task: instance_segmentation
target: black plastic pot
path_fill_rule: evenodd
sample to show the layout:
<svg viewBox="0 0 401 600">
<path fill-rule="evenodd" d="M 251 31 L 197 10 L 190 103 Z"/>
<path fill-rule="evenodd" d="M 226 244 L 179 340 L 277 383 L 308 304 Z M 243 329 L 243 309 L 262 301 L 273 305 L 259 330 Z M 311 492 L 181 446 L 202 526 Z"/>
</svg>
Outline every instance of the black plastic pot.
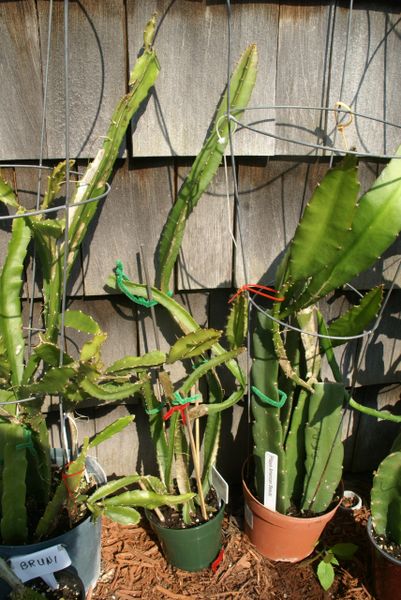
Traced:
<svg viewBox="0 0 401 600">
<path fill-rule="evenodd" d="M 174 566 L 187 571 L 197 571 L 210 566 L 218 554 L 221 548 L 221 530 L 225 506 L 223 502 L 218 512 L 208 521 L 198 526 L 182 529 L 175 529 L 162 526 L 160 522 L 151 511 L 145 511 L 147 517 L 153 530 L 156 534 L 158 538 L 167 561 Z"/>
<path fill-rule="evenodd" d="M 373 565 L 374 583 L 377 600 L 401 600 L 401 561 L 396 559 L 378 546 L 373 534 L 373 528 L 371 518 L 368 519 L 367 530 L 369 538 L 372 544 L 373 554 Z"/>
<path fill-rule="evenodd" d="M 93 522 L 90 517 L 69 531 L 63 534 L 38 543 L 14 546 L 15 545 L 0 545 L 0 556 L 5 559 L 15 556 L 19 556 L 39 551 L 59 544 L 65 546 L 71 560 L 71 566 L 76 572 L 82 582 L 86 592 L 95 584 L 100 574 L 101 534 L 101 519 Z M 103 471 L 95 459 L 87 457 L 86 467 L 89 474 L 94 476 L 98 483 L 105 483 L 104 475 Z M 0 579 L 0 598 L 6 598 L 11 590 L 7 584 Z"/>
</svg>

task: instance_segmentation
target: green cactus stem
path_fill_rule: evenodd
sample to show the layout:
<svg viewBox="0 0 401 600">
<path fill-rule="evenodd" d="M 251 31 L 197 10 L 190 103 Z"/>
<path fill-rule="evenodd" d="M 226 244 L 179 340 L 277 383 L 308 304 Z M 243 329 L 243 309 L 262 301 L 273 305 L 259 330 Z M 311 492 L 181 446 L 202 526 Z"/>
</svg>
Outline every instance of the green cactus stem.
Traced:
<svg viewBox="0 0 401 600">
<path fill-rule="evenodd" d="M 228 110 L 228 100 L 226 91 L 221 101 L 210 129 L 210 133 L 182 186 L 162 232 L 159 248 L 157 285 L 164 293 L 168 290 L 171 276 L 181 245 L 187 220 L 200 198 L 211 182 L 217 171 L 228 143 L 231 124 L 225 116 Z M 255 45 L 250 45 L 243 54 L 230 79 L 230 112 L 237 117 L 241 116 L 242 111 L 248 104 L 256 80 L 257 50 Z"/>
<path fill-rule="evenodd" d="M 374 529 L 377 534 L 385 536 L 391 541 L 401 545 L 401 451 L 390 453 L 383 461 L 382 461 L 374 477 L 371 495 L 371 510 Z"/>
</svg>

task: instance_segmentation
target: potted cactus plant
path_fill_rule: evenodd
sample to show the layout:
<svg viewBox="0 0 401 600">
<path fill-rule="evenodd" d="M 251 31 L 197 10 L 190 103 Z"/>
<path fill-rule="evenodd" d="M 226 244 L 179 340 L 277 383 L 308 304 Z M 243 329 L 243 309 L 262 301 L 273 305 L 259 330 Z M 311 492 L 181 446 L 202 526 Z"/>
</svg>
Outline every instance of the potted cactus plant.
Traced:
<svg viewBox="0 0 401 600">
<path fill-rule="evenodd" d="M 95 397 L 102 401 L 112 401 L 129 397 L 139 388 L 139 384 L 131 383 L 127 372 L 114 374 L 112 368 L 108 373 L 102 362 L 100 351 L 106 335 L 91 317 L 78 311 L 64 311 L 65 286 L 89 224 L 94 216 L 99 198 L 103 196 L 129 122 L 147 96 L 159 72 L 158 60 L 152 46 L 156 17 L 152 17 L 145 30 L 143 51 L 137 61 L 131 74 L 129 92 L 118 102 L 102 147 L 77 184 L 69 202 L 69 226 L 63 218 L 49 219 L 43 211 L 51 209 L 71 166 L 61 162 L 52 172 L 39 210 L 32 214 L 21 206 L 12 188 L 4 180 L 0 180 L 0 200 L 15 210 L 8 249 L 0 275 L 0 465 L 2 485 L 0 535 L 0 555 L 9 555 L 11 545 L 13 554 L 19 554 L 18 548 L 26 549 L 26 544 L 39 541 L 51 535 L 56 515 L 61 514 L 80 488 L 88 443 L 84 447 L 79 457 L 64 468 L 61 485 L 55 486 L 46 422 L 41 409 L 46 395 L 63 395 L 65 409 L 73 408 L 86 397 Z M 43 331 L 36 346 L 29 348 L 23 333 L 21 293 L 24 263 L 30 240 L 34 240 L 42 278 L 43 296 Z M 60 349 L 59 336 L 61 327 L 72 327 L 93 336 L 82 346 L 78 359 L 74 359 Z M 77 504 L 98 517 L 99 502 L 77 500 Z M 82 573 L 87 586 L 93 582 L 85 564 Z M 119 518 L 128 518 L 129 509 L 123 507 Z M 112 509 L 117 518 L 118 510 Z"/>
<path fill-rule="evenodd" d="M 368 534 L 373 547 L 374 583 L 378 600 L 389 600 L 397 597 L 399 593 L 399 586 L 401 574 L 401 434 L 396 439 L 389 454 L 380 464 L 374 477 L 371 495 L 371 518 L 368 522 Z"/>
<path fill-rule="evenodd" d="M 221 526 L 225 505 L 210 491 L 217 482 L 211 477 L 218 450 L 222 411 L 232 406 L 243 397 L 246 387 L 246 380 L 236 360 L 246 333 L 246 320 L 237 305 L 233 310 L 227 329 L 228 351 L 218 342 L 222 332 L 201 327 L 187 310 L 174 300 L 168 292 L 172 273 L 182 243 L 187 219 L 217 172 L 229 140 L 231 125 L 227 116 L 228 106 L 231 113 L 239 116 L 248 103 L 256 80 L 257 50 L 255 45 L 250 45 L 242 55 L 231 77 L 229 90 L 223 96 L 209 130 L 209 134 L 189 173 L 183 183 L 162 232 L 156 259 L 156 287 L 133 283 L 123 272 L 121 263 L 117 265 L 116 274 L 108 278 L 107 285 L 110 290 L 123 292 L 135 302 L 142 301 L 155 303 L 166 310 L 183 335 L 177 339 L 165 357 L 163 365 L 151 364 L 140 376 L 145 411 L 149 416 L 149 424 L 159 469 L 159 476 L 166 492 L 185 494 L 195 490 L 196 496 L 184 504 L 181 510 L 172 517 L 169 510 L 148 517 L 159 538 L 167 558 L 172 564 L 189 571 L 199 570 L 210 565 L 221 547 Z M 226 399 L 216 369 L 224 365 L 236 379 L 236 390 Z M 180 382 L 172 381 L 168 373 L 169 366 L 178 361 L 182 363 L 187 374 Z M 202 442 L 199 421 L 200 417 L 206 417 Z M 191 478 L 192 469 L 196 477 Z M 198 388 L 203 384 L 202 393 Z"/>
<path fill-rule="evenodd" d="M 320 302 L 329 294 L 372 265 L 396 238 L 401 228 L 401 162 L 397 159 L 391 160 L 370 190 L 359 199 L 356 158 L 347 155 L 337 166 L 329 170 L 310 200 L 276 274 L 277 298 L 270 307 L 257 310 L 252 335 L 252 364 L 253 468 L 245 470 L 244 481 L 246 531 L 261 552 L 272 559 L 297 561 L 311 553 L 327 519 L 332 517 L 341 499 L 340 481 L 342 472 L 343 450 L 341 439 L 342 410 L 345 405 L 395 420 L 396 416 L 364 409 L 348 396 L 333 349 L 350 337 L 360 334 L 375 317 L 381 303 L 382 287 L 367 292 L 358 305 L 328 324 L 322 316 Z M 322 380 L 321 367 L 323 358 L 327 359 L 333 375 L 333 381 Z"/>
<path fill-rule="evenodd" d="M 246 330 L 238 324 L 241 320 L 230 318 L 226 334 L 230 347 L 226 351 L 219 342 L 222 331 L 202 328 L 183 306 L 156 288 L 134 283 L 124 278 L 124 290 L 133 298 L 149 299 L 149 291 L 152 299 L 167 311 L 184 335 L 178 338 L 164 357 L 163 364 L 157 364 L 157 357 L 164 355 L 159 351 L 148 353 L 148 368 L 138 368 L 138 376 L 145 410 L 149 417 L 149 425 L 159 469 L 159 477 L 163 484 L 162 493 L 197 494 L 182 505 L 181 510 L 172 512 L 167 508 L 157 515 L 147 513 L 152 526 L 158 535 L 167 558 L 173 565 L 186 570 L 195 571 L 209 566 L 218 553 L 221 545 L 220 531 L 224 510 L 224 502 L 219 502 L 225 494 L 216 495 L 212 488 L 224 483 L 213 469 L 218 451 L 222 412 L 232 406 L 243 397 L 246 387 L 246 379 L 236 360 L 236 356 L 243 350 L 241 346 Z M 222 366 L 226 367 L 236 379 L 237 387 L 227 399 L 224 394 L 216 369 Z M 177 382 L 172 380 L 167 370 L 178 361 L 185 367 L 186 375 Z M 108 277 L 108 288 L 118 290 L 118 274 Z M 207 418 L 202 436 L 198 420 L 203 417 Z M 113 368 L 123 370 L 131 363 L 122 361 Z"/>
</svg>

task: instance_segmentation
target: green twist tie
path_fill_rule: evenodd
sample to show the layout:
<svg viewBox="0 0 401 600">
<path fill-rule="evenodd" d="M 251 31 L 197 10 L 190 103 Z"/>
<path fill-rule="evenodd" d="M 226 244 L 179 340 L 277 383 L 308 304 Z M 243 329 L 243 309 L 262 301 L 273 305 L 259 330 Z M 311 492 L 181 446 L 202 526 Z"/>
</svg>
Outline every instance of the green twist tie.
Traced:
<svg viewBox="0 0 401 600">
<path fill-rule="evenodd" d="M 24 437 L 25 441 L 21 443 L 16 445 L 16 449 L 18 450 L 23 449 L 27 449 L 34 450 L 34 448 L 32 440 L 31 432 L 28 428 L 24 428 Z"/>
<path fill-rule="evenodd" d="M 192 369 L 195 370 L 199 367 L 204 364 L 206 364 L 210 361 L 208 359 L 204 359 L 195 364 L 195 362 L 192 366 Z"/>
<path fill-rule="evenodd" d="M 161 412 L 162 408 L 165 406 L 165 402 L 161 402 L 158 407 L 151 409 L 145 409 L 146 414 L 151 415 L 155 415 Z"/>
<path fill-rule="evenodd" d="M 287 399 L 287 394 L 284 392 L 278 389 L 278 393 L 280 398 L 278 401 L 276 401 L 270 398 L 264 394 L 257 388 L 255 386 L 251 386 L 251 389 L 258 398 L 264 402 L 278 408 L 281 408 L 285 403 Z"/>
<path fill-rule="evenodd" d="M 129 299 L 135 303 L 144 307 L 149 308 L 157 305 L 159 303 L 155 300 L 151 300 L 136 296 L 130 293 L 125 284 L 124 281 L 129 281 L 129 277 L 125 274 L 122 262 L 118 259 L 116 262 L 116 268 L 115 270 L 116 274 L 117 286 Z M 169 290 L 167 293 L 167 295 L 172 298 L 173 292 Z"/>
<path fill-rule="evenodd" d="M 175 400 L 171 403 L 174 405 L 183 405 L 189 402 L 190 403 L 195 402 L 199 399 L 201 398 L 201 394 L 196 394 L 193 396 L 182 398 L 179 391 L 175 392 L 174 391 L 174 396 Z"/>
</svg>

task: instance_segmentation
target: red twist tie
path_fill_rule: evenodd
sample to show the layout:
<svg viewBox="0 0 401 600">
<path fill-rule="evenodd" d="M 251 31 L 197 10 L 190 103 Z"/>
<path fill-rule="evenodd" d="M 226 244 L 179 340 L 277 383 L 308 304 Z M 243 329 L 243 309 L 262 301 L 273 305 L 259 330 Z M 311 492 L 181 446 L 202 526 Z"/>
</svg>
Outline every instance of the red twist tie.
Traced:
<svg viewBox="0 0 401 600">
<path fill-rule="evenodd" d="M 73 473 L 69 473 L 63 472 L 62 475 L 62 479 L 67 490 L 67 493 L 70 498 L 73 497 L 74 493 L 73 492 L 70 488 L 67 481 L 68 479 L 76 476 L 81 475 L 84 473 L 84 469 L 81 470 Z M 72 463 L 67 463 L 64 468 L 68 468 L 68 466 Z"/>
<path fill-rule="evenodd" d="M 279 302 L 284 302 L 285 298 L 281 296 L 272 296 L 274 295 L 263 293 L 266 291 L 271 292 L 274 294 L 278 294 L 279 292 L 273 288 L 267 286 L 256 284 L 245 284 L 239 288 L 237 292 L 227 301 L 230 303 L 235 299 L 242 293 L 246 291 L 265 297 L 271 300 Z"/>
<path fill-rule="evenodd" d="M 216 559 L 212 562 L 211 567 L 213 573 L 216 573 L 218 567 L 223 560 L 224 556 L 224 548 L 222 548 L 219 553 Z"/>
<path fill-rule="evenodd" d="M 185 426 L 186 423 L 185 410 L 190 404 L 189 402 L 182 405 L 178 405 L 174 406 L 167 411 L 166 414 L 162 417 L 164 421 L 168 420 L 172 415 L 175 412 L 179 411 L 181 414 L 182 421 Z"/>
</svg>

